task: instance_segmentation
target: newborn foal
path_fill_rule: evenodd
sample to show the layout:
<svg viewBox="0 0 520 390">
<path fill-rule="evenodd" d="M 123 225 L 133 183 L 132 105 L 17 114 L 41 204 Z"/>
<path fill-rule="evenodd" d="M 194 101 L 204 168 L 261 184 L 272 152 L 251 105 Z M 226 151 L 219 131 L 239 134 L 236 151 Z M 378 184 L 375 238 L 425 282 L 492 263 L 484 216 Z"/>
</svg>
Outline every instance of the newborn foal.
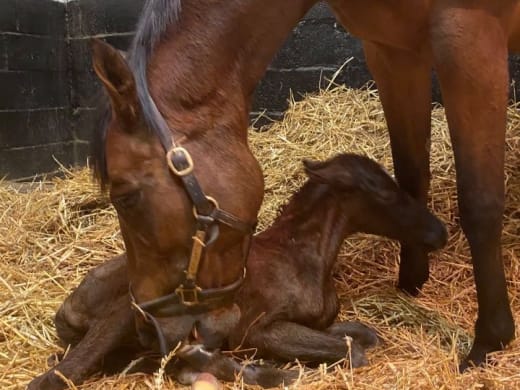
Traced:
<svg viewBox="0 0 520 390">
<path fill-rule="evenodd" d="M 258 356 L 288 361 L 333 362 L 344 358 L 348 353 L 345 336 L 351 336 L 351 364 L 355 367 L 365 363 L 364 348 L 375 344 L 377 340 L 375 333 L 360 323 L 354 322 L 332 323 L 340 311 L 332 274 L 332 269 L 344 238 L 352 233 L 361 232 L 384 236 L 406 243 L 423 246 L 429 250 L 438 249 L 446 243 L 446 232 L 442 223 L 427 210 L 397 186 L 393 179 L 376 163 L 368 158 L 352 154 L 342 154 L 324 162 L 303 161 L 309 180 L 291 200 L 271 227 L 254 238 L 247 264 L 247 275 L 243 286 L 235 298 L 241 310 L 241 320 L 230 336 L 230 348 L 255 348 Z"/>
<path fill-rule="evenodd" d="M 431 250 L 442 247 L 447 239 L 443 224 L 425 208 L 405 193 L 380 166 L 366 157 L 344 153 L 324 162 L 303 162 L 309 180 L 291 200 L 270 228 L 254 237 L 248 261 L 246 278 L 235 299 L 242 313 L 238 327 L 228 330 L 229 347 L 233 349 L 254 348 L 255 356 L 285 361 L 332 362 L 350 356 L 352 366 L 356 367 L 366 363 L 364 349 L 377 343 L 377 337 L 373 330 L 357 322 L 333 322 L 337 315 L 339 306 L 332 274 L 332 268 L 343 240 L 347 235 L 357 232 L 378 234 L 408 243 L 421 245 Z M 126 262 L 123 255 L 92 270 L 80 285 L 65 301 L 56 315 L 56 327 L 61 341 L 74 346 L 55 369 L 79 384 L 96 370 L 111 371 L 121 369 L 135 357 L 146 352 L 138 343 L 127 293 Z M 240 367 L 226 356 L 205 351 L 202 346 L 209 341 L 195 337 L 209 332 L 198 328 L 191 346 L 181 348 L 177 356 L 197 371 L 208 371 L 222 379 L 230 380 L 240 369 L 245 382 L 271 386 L 294 378 L 294 373 L 267 367 Z M 52 370 L 30 382 L 30 389 L 56 389 L 64 386 Z M 352 337 L 350 352 L 344 336 Z M 190 372 L 184 377 L 193 378 Z"/>
</svg>

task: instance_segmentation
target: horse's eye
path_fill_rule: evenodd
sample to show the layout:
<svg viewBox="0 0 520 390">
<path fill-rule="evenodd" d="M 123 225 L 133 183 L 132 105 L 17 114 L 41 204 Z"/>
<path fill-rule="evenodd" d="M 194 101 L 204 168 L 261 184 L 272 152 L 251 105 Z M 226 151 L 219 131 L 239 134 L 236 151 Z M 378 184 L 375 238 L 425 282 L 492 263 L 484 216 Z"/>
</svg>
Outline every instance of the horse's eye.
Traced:
<svg viewBox="0 0 520 390">
<path fill-rule="evenodd" d="M 140 201 L 142 197 L 142 193 L 139 189 L 135 191 L 115 196 L 111 196 L 111 200 L 114 205 L 117 209 L 129 209 L 135 207 Z"/>
</svg>

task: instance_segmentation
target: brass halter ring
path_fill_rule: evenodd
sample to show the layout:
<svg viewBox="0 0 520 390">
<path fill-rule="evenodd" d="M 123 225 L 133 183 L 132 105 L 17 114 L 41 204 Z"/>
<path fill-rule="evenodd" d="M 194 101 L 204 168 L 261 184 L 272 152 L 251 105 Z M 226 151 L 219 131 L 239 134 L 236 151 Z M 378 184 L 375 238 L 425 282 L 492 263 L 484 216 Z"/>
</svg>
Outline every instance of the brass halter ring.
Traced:
<svg viewBox="0 0 520 390">
<path fill-rule="evenodd" d="M 211 203 L 212 203 L 215 208 L 215 209 L 219 209 L 219 204 L 213 197 L 209 196 L 206 195 L 206 199 Z M 192 209 L 193 214 L 196 219 L 200 216 L 199 215 L 195 206 L 193 206 Z"/>
</svg>

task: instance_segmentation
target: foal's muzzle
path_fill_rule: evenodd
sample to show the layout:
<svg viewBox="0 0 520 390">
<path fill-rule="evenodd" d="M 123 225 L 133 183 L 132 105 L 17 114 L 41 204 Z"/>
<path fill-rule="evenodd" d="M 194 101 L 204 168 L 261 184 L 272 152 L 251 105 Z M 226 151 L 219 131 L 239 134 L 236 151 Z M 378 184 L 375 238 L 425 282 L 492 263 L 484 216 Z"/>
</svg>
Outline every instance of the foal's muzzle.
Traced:
<svg viewBox="0 0 520 390">
<path fill-rule="evenodd" d="M 428 251 L 432 251 L 437 250 L 442 248 L 446 245 L 447 241 L 447 231 L 444 224 L 440 220 L 433 216 L 432 217 L 432 221 L 430 225 L 431 226 L 423 238 L 423 242 L 426 247 Z"/>
</svg>

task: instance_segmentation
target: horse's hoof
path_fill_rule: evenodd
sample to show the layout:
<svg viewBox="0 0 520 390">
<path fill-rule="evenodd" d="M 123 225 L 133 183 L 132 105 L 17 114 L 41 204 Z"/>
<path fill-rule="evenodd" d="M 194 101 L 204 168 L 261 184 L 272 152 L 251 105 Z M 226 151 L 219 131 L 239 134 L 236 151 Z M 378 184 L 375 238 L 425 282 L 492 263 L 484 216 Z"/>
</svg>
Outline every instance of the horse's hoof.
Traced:
<svg viewBox="0 0 520 390">
<path fill-rule="evenodd" d="M 492 352 L 497 350 L 499 348 L 494 348 L 476 343 L 474 343 L 473 347 L 468 355 L 462 362 L 459 366 L 459 373 L 462 373 L 468 370 L 473 368 L 482 366 L 493 362 L 488 358 L 488 353 Z"/>
<path fill-rule="evenodd" d="M 463 373 L 473 368 L 482 366 L 486 364 L 487 363 L 487 359 L 486 357 L 475 359 L 469 359 L 469 357 L 467 357 L 467 358 L 463 360 L 458 369 L 459 369 L 459 373 Z"/>
<path fill-rule="evenodd" d="M 407 294 L 413 297 L 417 297 L 421 290 L 424 283 L 425 282 L 419 283 L 413 282 L 399 281 L 397 288 Z"/>
</svg>

